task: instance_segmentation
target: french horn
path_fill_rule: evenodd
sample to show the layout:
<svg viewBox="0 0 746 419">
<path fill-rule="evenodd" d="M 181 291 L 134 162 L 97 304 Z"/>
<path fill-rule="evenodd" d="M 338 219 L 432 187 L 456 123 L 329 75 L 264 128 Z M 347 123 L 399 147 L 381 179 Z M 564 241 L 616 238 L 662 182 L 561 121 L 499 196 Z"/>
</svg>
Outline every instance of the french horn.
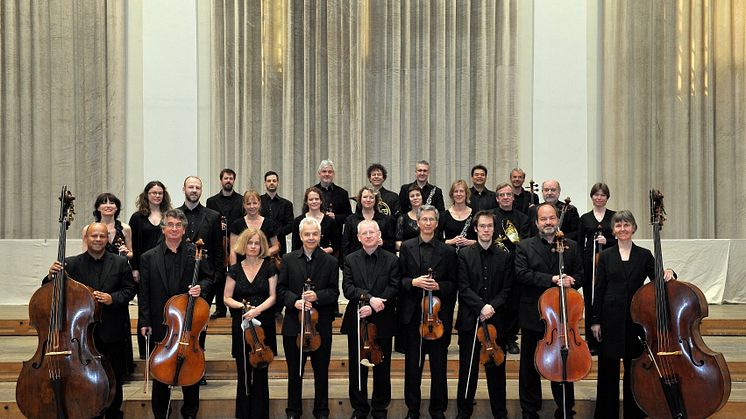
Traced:
<svg viewBox="0 0 746 419">
<path fill-rule="evenodd" d="M 507 239 L 514 244 L 516 244 L 520 241 L 520 237 L 518 232 L 516 228 L 512 222 L 508 218 L 504 218 L 502 224 L 503 230 Z"/>
</svg>

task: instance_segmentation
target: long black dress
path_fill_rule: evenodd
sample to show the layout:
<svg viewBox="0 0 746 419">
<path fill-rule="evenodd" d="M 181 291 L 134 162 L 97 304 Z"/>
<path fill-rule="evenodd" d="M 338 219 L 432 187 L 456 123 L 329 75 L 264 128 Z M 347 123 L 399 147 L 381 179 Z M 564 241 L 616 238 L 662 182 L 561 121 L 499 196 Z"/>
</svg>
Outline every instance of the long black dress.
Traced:
<svg viewBox="0 0 746 419">
<path fill-rule="evenodd" d="M 477 240 L 477 235 L 473 225 L 472 224 L 472 216 L 474 215 L 474 211 L 471 212 L 468 217 L 463 220 L 456 220 L 453 216 L 450 211 L 447 210 L 442 212 L 438 223 L 438 232 L 437 237 L 443 241 L 454 238 L 460 234 L 464 233 L 465 238 L 472 240 Z M 459 249 L 457 246 L 453 246 L 455 248 Z"/>
<path fill-rule="evenodd" d="M 250 363 L 244 361 L 244 348 L 247 354 L 252 349 L 245 343 L 241 326 L 242 316 L 241 310 L 231 309 L 232 325 L 232 355 L 235 359 L 238 374 L 236 404 L 236 418 L 269 418 L 268 368 L 257 369 L 252 367 Z M 232 298 L 238 301 L 245 300 L 253 306 L 258 306 L 268 298 L 270 289 L 269 279 L 277 273 L 274 264 L 268 260 L 264 260 L 255 277 L 250 281 L 247 277 L 240 263 L 233 265 L 229 268 L 228 275 L 236 280 Z M 271 348 L 276 355 L 277 351 L 274 310 L 269 309 L 261 313 L 257 318 L 261 323 L 265 336 L 265 344 Z M 247 396 L 246 385 L 247 380 L 250 383 Z"/>
</svg>

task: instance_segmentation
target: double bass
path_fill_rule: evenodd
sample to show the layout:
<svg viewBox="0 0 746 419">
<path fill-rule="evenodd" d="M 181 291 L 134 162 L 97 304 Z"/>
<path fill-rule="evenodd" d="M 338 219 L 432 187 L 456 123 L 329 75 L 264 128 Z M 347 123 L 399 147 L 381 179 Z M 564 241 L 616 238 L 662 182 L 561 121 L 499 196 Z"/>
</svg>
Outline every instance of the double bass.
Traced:
<svg viewBox="0 0 746 419">
<path fill-rule="evenodd" d="M 16 401 L 23 415 L 30 418 L 89 418 L 102 414 L 111 403 L 116 389 L 113 371 L 108 363 L 96 349 L 92 336 L 93 324 L 100 320 L 101 306 L 93 298 L 93 289 L 68 277 L 64 269 L 66 233 L 74 214 L 73 194 L 64 185 L 60 197 L 60 228 L 57 260 L 63 267 L 53 278 L 34 293 L 29 303 L 29 322 L 36 330 L 38 337 L 38 346 L 32 358 L 24 362 L 16 386 Z"/>
<path fill-rule="evenodd" d="M 660 231 L 666 215 L 662 203 L 663 195 L 657 190 L 650 190 L 651 222 L 653 226 L 653 234 L 655 265 L 655 280 L 642 286 L 634 295 L 631 304 L 631 319 L 644 328 L 643 354 L 631 363 L 631 386 L 636 402 L 645 413 L 653 418 L 706 418 L 717 412 L 727 401 L 730 395 L 731 383 L 729 371 L 723 355 L 708 348 L 702 339 L 699 328 L 702 319 L 708 315 L 707 301 L 701 291 L 694 285 L 679 281 L 665 282 L 660 239 Z"/>
</svg>

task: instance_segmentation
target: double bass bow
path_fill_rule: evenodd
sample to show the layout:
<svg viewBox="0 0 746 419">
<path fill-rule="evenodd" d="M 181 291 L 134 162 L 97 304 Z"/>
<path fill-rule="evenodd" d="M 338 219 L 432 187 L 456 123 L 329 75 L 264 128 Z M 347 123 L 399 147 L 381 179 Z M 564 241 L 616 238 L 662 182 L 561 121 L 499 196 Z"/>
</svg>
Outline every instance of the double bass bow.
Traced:
<svg viewBox="0 0 746 419">
<path fill-rule="evenodd" d="M 30 418 L 89 418 L 102 414 L 113 400 L 115 389 L 115 379 L 111 367 L 96 349 L 92 335 L 93 323 L 100 320 L 101 308 L 93 296 L 93 289 L 74 280 L 67 275 L 64 267 L 65 255 L 66 233 L 74 214 L 74 196 L 64 185 L 60 195 L 60 225 L 57 261 L 62 265 L 62 269 L 33 294 L 29 303 L 29 323 L 37 330 L 38 346 L 32 358 L 24 362 L 16 384 L 16 401 L 23 415 Z"/>
<path fill-rule="evenodd" d="M 706 418 L 717 412 L 727 401 L 730 395 L 731 381 L 728 367 L 722 354 L 712 351 L 703 341 L 699 328 L 702 319 L 708 315 L 707 301 L 701 291 L 694 285 L 677 280 L 665 282 L 660 239 L 660 231 L 665 218 L 662 200 L 664 196 L 657 190 L 651 190 L 649 195 L 655 259 L 655 279 L 638 289 L 631 301 L 631 319 L 644 328 L 643 354 L 632 361 L 631 370 L 632 392 L 637 403 L 646 414 L 654 418 Z"/>
</svg>

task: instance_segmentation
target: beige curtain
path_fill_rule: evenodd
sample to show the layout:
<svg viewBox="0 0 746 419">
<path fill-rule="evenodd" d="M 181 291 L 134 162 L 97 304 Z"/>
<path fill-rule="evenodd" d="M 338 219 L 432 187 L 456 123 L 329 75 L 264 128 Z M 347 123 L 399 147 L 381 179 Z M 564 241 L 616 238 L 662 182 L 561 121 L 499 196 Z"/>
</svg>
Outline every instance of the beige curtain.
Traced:
<svg viewBox="0 0 746 419">
<path fill-rule="evenodd" d="M 746 142 L 746 1 L 667 0 L 663 1 L 604 2 L 603 20 L 603 178 L 611 187 L 614 202 L 633 211 L 641 228 L 641 236 L 649 237 L 647 190 L 653 187 L 662 190 L 669 221 L 664 225 L 663 238 L 746 238 Z"/>
<path fill-rule="evenodd" d="M 76 197 L 77 220 L 70 234 L 77 238 L 81 226 L 92 220 L 93 201 L 99 192 L 109 191 L 123 197 L 125 169 L 124 67 L 125 49 L 124 37 L 125 1 L 43 0 L 2 0 L 0 4 L 0 168 L 0 239 L 57 237 L 59 206 L 57 199 L 62 185 L 66 184 Z"/>
<path fill-rule="evenodd" d="M 304 188 L 317 182 L 316 171 L 320 160 L 329 158 L 336 163 L 337 183 L 354 193 L 366 182 L 365 171 L 369 163 L 380 162 L 389 169 L 387 187 L 398 192 L 400 184 L 414 180 L 414 163 L 422 158 L 431 161 L 431 181 L 447 190 L 454 179 L 468 178 L 471 166 L 479 162 L 490 168 L 490 182 L 503 178 L 518 160 L 518 77 L 530 75 L 529 69 L 518 69 L 516 55 L 517 10 L 521 1 L 472 0 L 420 1 L 408 0 L 368 1 L 212 0 L 212 169 L 230 166 L 239 171 L 240 185 L 262 188 L 262 173 L 273 168 L 281 174 L 282 194 L 300 203 Z"/>
</svg>

